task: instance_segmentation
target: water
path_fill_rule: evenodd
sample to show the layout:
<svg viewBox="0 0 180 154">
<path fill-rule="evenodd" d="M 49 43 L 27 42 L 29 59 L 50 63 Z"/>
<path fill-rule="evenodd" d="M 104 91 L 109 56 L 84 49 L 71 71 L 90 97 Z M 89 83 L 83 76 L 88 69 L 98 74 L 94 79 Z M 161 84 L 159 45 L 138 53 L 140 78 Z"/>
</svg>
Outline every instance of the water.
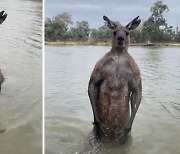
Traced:
<svg viewBox="0 0 180 154">
<path fill-rule="evenodd" d="M 45 124 L 45 145 L 46 154 L 58 154 L 85 153 L 120 154 L 157 154 L 161 153 L 166 154 L 180 154 L 180 149 L 179 145 L 180 141 L 180 72 L 180 47 L 174 47 L 156 48 L 130 47 L 129 52 L 134 58 L 138 64 L 141 70 L 143 85 L 143 96 L 141 104 L 134 122 L 131 135 L 126 144 L 122 146 L 114 144 L 107 144 L 100 147 L 101 148 L 96 147 L 90 151 L 84 149 L 86 139 L 92 128 L 93 115 L 87 92 L 88 81 L 91 73 L 97 60 L 110 50 L 110 47 L 84 46 L 45 46 L 45 59 L 46 63 L 45 74 Z"/>
<path fill-rule="evenodd" d="M 8 0 L 4 1 L 0 1 L 0 10 L 4 10 L 7 12 L 8 16 L 6 20 L 0 27 L 0 35 L 1 33 L 0 42 L 0 68 L 5 78 L 5 82 L 2 86 L 2 92 L 0 95 L 0 151 L 1 154 L 40 154 L 42 151 L 42 6 L 41 1 L 21 0 Z"/>
</svg>

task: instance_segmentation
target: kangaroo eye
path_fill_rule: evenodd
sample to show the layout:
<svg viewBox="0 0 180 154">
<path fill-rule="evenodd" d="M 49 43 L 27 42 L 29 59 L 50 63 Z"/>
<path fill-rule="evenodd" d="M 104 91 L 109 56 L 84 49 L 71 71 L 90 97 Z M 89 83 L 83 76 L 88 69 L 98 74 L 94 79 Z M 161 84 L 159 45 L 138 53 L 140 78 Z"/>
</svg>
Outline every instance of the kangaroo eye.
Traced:
<svg viewBox="0 0 180 154">
<path fill-rule="evenodd" d="M 129 34 L 129 32 L 126 32 L 126 36 L 130 35 Z"/>
<path fill-rule="evenodd" d="M 114 35 L 116 35 L 116 32 L 113 32 Z"/>
</svg>

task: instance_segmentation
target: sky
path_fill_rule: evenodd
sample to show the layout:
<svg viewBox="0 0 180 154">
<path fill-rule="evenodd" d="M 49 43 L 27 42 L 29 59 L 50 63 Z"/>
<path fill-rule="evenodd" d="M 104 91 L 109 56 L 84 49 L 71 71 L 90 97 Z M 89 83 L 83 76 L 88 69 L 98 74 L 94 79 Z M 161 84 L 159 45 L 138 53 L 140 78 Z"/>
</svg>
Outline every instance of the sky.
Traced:
<svg viewBox="0 0 180 154">
<path fill-rule="evenodd" d="M 141 16 L 139 17 L 143 20 L 141 21 L 146 21 L 151 14 L 150 9 L 156 1 L 157 0 L 45 0 L 45 18 L 50 18 L 64 12 L 69 12 L 72 16 L 73 24 L 77 23 L 75 22 L 84 20 L 88 21 L 90 28 L 96 28 L 102 26 L 104 23 L 102 16 L 105 15 L 111 19 L 113 21 L 118 21 L 123 25 L 125 25 L 130 21 L 137 16 Z M 168 24 L 173 26 L 174 27 L 180 26 L 180 0 L 163 0 L 163 4 L 166 4 L 169 8 L 170 11 L 166 13 L 165 17 L 167 20 Z"/>
</svg>

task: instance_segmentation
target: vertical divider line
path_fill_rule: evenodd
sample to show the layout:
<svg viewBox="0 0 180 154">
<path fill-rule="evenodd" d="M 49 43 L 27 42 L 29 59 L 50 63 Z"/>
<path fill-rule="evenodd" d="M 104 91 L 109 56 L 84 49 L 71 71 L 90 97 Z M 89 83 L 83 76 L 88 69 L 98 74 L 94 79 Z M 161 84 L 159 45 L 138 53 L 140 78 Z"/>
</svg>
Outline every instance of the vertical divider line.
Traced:
<svg viewBox="0 0 180 154">
<path fill-rule="evenodd" d="M 42 154 L 45 154 L 45 52 L 44 48 L 45 50 L 45 44 L 44 46 L 45 41 L 44 36 L 44 23 L 45 19 L 44 21 L 45 13 L 45 0 L 42 0 Z"/>
</svg>

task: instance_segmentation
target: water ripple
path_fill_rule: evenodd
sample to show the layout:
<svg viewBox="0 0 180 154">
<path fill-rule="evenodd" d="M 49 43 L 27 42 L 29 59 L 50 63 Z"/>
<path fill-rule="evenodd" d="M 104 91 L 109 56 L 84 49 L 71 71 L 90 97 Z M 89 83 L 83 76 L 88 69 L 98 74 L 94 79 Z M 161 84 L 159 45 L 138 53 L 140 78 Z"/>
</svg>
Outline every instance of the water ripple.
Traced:
<svg viewBox="0 0 180 154">
<path fill-rule="evenodd" d="M 45 50 L 46 66 L 45 74 L 46 90 L 45 94 L 46 112 L 46 152 L 53 153 L 59 152 L 66 153 L 81 153 L 82 151 L 85 153 L 92 153 L 95 151 L 84 151 L 84 146 L 83 142 L 90 132 L 92 128 L 92 123 L 93 119 L 91 106 L 87 94 L 87 87 L 89 78 L 93 68 L 98 59 L 109 50 L 109 47 L 85 46 L 68 46 L 58 47 L 46 46 Z M 100 153 L 132 153 L 136 154 L 143 153 L 173 153 L 171 151 L 179 151 L 180 133 L 179 129 L 180 125 L 179 121 L 180 115 L 180 89 L 180 83 L 179 79 L 180 75 L 180 55 L 179 48 L 174 48 L 169 52 L 170 48 L 150 48 L 132 47 L 128 50 L 140 67 L 142 76 L 143 92 L 142 101 L 133 126 L 131 142 L 121 147 L 114 144 L 103 146 Z"/>
<path fill-rule="evenodd" d="M 1 108 L 0 109 L 1 116 L 0 121 L 0 125 L 8 131 L 4 132 L 1 136 L 0 153 L 4 153 L 5 150 L 7 154 L 16 153 L 35 153 L 33 154 L 41 153 L 41 148 L 42 144 L 41 141 L 42 137 L 41 133 L 42 127 L 42 117 L 41 113 L 42 105 L 41 107 L 42 99 L 42 53 L 42 6 L 41 2 L 32 1 L 16 0 L 13 1 L 9 0 L 4 1 L 0 1 L 1 9 L 5 9 L 8 14 L 6 21 L 0 26 L 1 34 L 0 41 L 1 46 L 0 63 L 0 67 L 5 77 L 5 81 L 3 85 L 0 103 Z"/>
</svg>

